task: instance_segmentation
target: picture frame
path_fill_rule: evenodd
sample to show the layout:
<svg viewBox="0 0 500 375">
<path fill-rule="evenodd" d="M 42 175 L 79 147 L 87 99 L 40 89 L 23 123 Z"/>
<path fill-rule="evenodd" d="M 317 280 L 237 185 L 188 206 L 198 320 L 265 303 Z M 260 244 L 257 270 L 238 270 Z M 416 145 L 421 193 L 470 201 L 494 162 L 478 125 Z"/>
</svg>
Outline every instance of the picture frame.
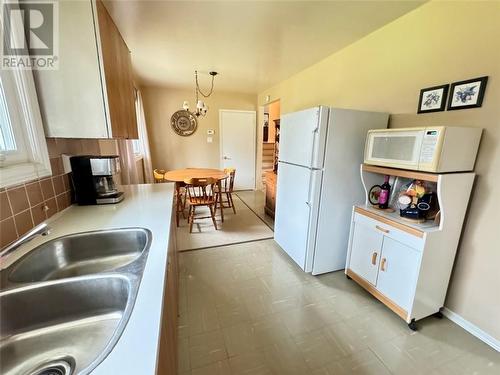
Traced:
<svg viewBox="0 0 500 375">
<path fill-rule="evenodd" d="M 418 114 L 423 113 L 437 112 L 445 110 L 449 88 L 449 84 L 444 84 L 446 85 L 442 85 L 425 88 L 420 90 L 419 102 L 417 112 Z"/>
<path fill-rule="evenodd" d="M 481 107 L 483 101 L 488 78 L 487 76 L 452 83 L 449 97 L 447 110 L 456 110 Z"/>
</svg>

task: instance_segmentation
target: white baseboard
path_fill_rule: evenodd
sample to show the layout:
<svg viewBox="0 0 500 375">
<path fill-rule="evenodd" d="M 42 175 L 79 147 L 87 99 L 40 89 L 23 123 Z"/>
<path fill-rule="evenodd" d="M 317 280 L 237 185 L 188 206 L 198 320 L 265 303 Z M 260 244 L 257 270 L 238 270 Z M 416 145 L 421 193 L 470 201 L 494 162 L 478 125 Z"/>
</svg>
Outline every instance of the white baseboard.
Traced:
<svg viewBox="0 0 500 375">
<path fill-rule="evenodd" d="M 497 351 L 500 352 L 500 341 L 482 330 L 478 327 L 454 312 L 445 307 L 442 311 L 443 315 L 445 316 L 453 322 L 461 327 L 485 343 L 490 346 Z"/>
</svg>

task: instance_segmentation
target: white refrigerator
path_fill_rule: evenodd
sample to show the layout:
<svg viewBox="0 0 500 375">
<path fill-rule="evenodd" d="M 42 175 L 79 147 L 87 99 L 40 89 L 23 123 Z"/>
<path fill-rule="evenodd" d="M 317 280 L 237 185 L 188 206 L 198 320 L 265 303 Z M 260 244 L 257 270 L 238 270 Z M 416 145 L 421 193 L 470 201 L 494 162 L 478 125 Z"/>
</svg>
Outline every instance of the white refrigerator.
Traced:
<svg viewBox="0 0 500 375">
<path fill-rule="evenodd" d="M 321 106 L 281 116 L 280 129 L 280 145 L 276 200 L 275 225 L 274 239 L 288 255 L 306 272 L 310 272 L 314 275 L 339 270 L 345 268 L 350 221 L 353 204 L 364 202 L 364 192 L 360 177 L 360 165 L 363 161 L 363 153 L 367 131 L 371 129 L 386 128 L 388 123 L 388 114 L 382 113 L 330 108 Z"/>
</svg>

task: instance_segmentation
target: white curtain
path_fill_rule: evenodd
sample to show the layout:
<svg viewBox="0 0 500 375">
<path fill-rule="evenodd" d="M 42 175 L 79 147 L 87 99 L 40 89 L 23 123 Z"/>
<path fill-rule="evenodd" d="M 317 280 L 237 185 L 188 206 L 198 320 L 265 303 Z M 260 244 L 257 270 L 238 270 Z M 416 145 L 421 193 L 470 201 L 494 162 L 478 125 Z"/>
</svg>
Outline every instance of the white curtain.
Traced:
<svg viewBox="0 0 500 375">
<path fill-rule="evenodd" d="M 138 131 L 139 137 L 139 141 L 141 144 L 141 149 L 143 158 L 144 176 L 145 183 L 153 183 L 154 181 L 149 142 L 146 124 L 144 112 L 143 102 L 141 93 L 138 89 L 136 92 L 136 110 Z"/>
<path fill-rule="evenodd" d="M 118 146 L 120 158 L 121 170 L 121 182 L 123 185 L 138 184 L 139 182 L 135 156 L 132 143 L 132 140 L 127 140 L 118 140 Z"/>
</svg>

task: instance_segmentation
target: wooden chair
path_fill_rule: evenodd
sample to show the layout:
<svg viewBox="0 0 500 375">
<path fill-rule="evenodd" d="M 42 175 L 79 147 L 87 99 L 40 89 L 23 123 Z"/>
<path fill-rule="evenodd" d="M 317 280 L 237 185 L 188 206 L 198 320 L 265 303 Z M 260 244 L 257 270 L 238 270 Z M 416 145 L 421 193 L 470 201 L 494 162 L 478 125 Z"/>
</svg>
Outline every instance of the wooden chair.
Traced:
<svg viewBox="0 0 500 375">
<path fill-rule="evenodd" d="M 161 183 L 166 182 L 165 177 L 165 175 L 166 171 L 161 169 L 154 169 L 153 171 L 155 183 Z"/>
<path fill-rule="evenodd" d="M 190 233 L 192 233 L 192 228 L 195 217 L 195 213 L 196 207 L 207 206 L 210 211 L 210 216 L 196 217 L 196 219 L 211 218 L 216 230 L 218 229 L 215 217 L 216 205 L 215 187 L 217 182 L 215 178 L 192 178 L 184 181 L 187 194 L 187 199 L 189 203 L 188 222 L 190 225 Z"/>
<path fill-rule="evenodd" d="M 183 182 L 176 182 L 175 200 L 176 204 L 176 225 L 179 226 L 179 214 L 182 214 L 183 218 L 186 219 L 185 212 L 186 200 L 186 196 Z M 169 182 L 165 178 L 166 171 L 161 169 L 154 169 L 153 171 L 155 183 L 160 183 Z"/>
<path fill-rule="evenodd" d="M 234 182 L 236 169 L 234 168 L 224 168 L 224 172 L 229 177 L 221 181 L 222 197 L 226 196 L 226 200 L 222 199 L 220 203 L 222 208 L 232 208 L 235 215 L 236 211 L 232 195 L 234 186 Z M 219 197 L 218 193 L 216 199 L 218 204 Z"/>
</svg>

